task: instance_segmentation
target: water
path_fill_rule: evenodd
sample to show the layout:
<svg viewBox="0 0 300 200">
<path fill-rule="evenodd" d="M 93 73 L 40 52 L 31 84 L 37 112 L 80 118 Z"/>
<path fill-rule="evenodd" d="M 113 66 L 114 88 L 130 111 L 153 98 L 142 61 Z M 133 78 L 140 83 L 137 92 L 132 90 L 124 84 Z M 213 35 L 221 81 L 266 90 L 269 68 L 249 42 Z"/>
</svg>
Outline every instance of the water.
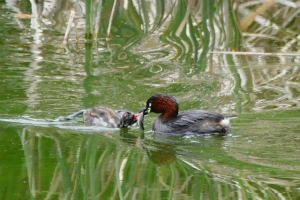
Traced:
<svg viewBox="0 0 300 200">
<path fill-rule="evenodd" d="M 33 13 L 31 4 L 25 1 L 18 4 L 13 1 L 8 3 L 0 3 L 0 158 L 0 199 L 174 199 L 300 199 L 300 148 L 299 59 L 298 50 L 293 48 L 293 52 L 278 52 L 279 47 L 272 49 L 267 45 L 269 40 L 260 38 L 249 47 L 247 46 L 254 39 L 249 36 L 244 36 L 244 48 L 253 51 L 264 47 L 267 52 L 285 53 L 290 55 L 236 55 L 208 52 L 203 63 L 195 60 L 194 52 L 198 47 L 184 43 L 185 38 L 179 38 L 175 31 L 164 38 L 159 38 L 160 30 L 151 34 L 136 33 L 132 25 L 119 37 L 112 37 L 118 31 L 112 28 L 112 36 L 109 46 L 101 36 L 98 45 L 84 44 L 82 23 L 84 19 L 76 6 L 79 42 L 73 29 L 68 46 L 62 45 L 64 31 L 69 11 L 74 5 L 69 2 L 56 8 L 47 1 L 42 20 L 14 18 L 15 13 Z M 177 99 L 181 110 L 198 109 L 202 108 L 218 111 L 226 115 L 237 114 L 239 118 L 232 120 L 232 132 L 226 136 L 207 135 L 178 137 L 155 134 L 151 132 L 151 124 L 158 115 L 152 114 L 145 116 L 145 133 L 141 132 L 137 126 L 123 130 L 84 126 L 82 118 L 71 122 L 56 122 L 56 118 L 91 106 L 102 105 L 117 109 L 123 108 L 136 112 L 143 108 L 147 99 L 155 93 L 169 93 Z M 77 1 L 77 7 L 83 2 Z M 164 12 L 169 13 L 169 6 Z M 122 18 L 116 14 L 116 19 Z M 218 45 L 225 44 L 219 41 Z"/>
</svg>

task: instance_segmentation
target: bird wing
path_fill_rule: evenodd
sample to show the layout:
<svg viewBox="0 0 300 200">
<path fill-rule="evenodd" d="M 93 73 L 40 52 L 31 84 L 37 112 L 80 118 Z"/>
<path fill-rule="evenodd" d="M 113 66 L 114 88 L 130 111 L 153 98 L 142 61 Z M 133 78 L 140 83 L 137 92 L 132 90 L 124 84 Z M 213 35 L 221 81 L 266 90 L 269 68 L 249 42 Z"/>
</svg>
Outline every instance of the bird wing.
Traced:
<svg viewBox="0 0 300 200">
<path fill-rule="evenodd" d="M 189 111 L 180 113 L 175 120 L 171 122 L 173 127 L 179 129 L 184 129 L 188 131 L 194 132 L 194 131 L 198 132 L 200 129 L 202 133 L 203 132 L 212 132 L 212 129 L 216 129 L 215 128 L 220 121 L 225 118 L 220 114 L 215 112 L 203 110 L 196 110 L 192 111 Z"/>
</svg>

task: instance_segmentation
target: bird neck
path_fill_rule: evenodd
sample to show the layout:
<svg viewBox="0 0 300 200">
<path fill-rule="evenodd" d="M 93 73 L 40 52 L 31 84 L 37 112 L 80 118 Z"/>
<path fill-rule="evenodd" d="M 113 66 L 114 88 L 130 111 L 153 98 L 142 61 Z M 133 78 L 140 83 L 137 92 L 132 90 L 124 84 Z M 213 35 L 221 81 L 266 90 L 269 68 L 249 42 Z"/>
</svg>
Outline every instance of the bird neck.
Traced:
<svg viewBox="0 0 300 200">
<path fill-rule="evenodd" d="M 172 118 L 177 116 L 178 114 L 178 109 L 175 107 L 168 107 L 170 108 L 166 109 L 166 111 L 160 115 L 161 118 L 166 119 Z"/>
</svg>

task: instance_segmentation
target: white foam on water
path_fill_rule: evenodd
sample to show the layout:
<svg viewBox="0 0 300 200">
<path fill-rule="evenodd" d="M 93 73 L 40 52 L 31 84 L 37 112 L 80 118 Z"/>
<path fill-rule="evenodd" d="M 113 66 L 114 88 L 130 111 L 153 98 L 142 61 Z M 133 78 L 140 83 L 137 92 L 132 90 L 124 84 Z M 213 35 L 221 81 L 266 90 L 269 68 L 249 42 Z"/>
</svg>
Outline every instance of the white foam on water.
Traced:
<svg viewBox="0 0 300 200">
<path fill-rule="evenodd" d="M 4 122 L 15 123 L 22 125 L 34 126 L 45 127 L 55 127 L 61 129 L 77 130 L 84 131 L 113 131 L 120 130 L 117 128 L 111 128 L 96 126 L 89 126 L 81 125 L 83 126 L 77 125 L 76 126 L 76 121 L 67 121 L 51 120 L 39 119 L 31 118 L 27 116 L 23 116 L 25 117 L 14 119 L 1 119 L 0 117 L 0 122 Z"/>
</svg>

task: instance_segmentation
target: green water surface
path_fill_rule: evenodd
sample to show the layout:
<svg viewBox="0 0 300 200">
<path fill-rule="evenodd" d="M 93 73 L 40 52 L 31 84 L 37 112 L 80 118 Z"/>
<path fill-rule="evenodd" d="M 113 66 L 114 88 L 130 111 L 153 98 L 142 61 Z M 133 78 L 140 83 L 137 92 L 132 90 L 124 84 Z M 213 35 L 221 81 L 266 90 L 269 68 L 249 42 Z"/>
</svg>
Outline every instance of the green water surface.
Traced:
<svg viewBox="0 0 300 200">
<path fill-rule="evenodd" d="M 82 7 L 83 1 L 63 1 L 55 6 L 46 1 L 42 12 L 28 1 L 0 2 L 0 199 L 189 199 L 300 199 L 300 55 L 237 55 L 213 53 L 218 47 L 222 50 L 238 49 L 257 53 L 262 47 L 265 51 L 278 53 L 278 47 L 286 42 L 260 39 L 254 41 L 248 37 L 242 37 L 235 24 L 230 5 L 224 4 L 224 13 L 228 12 L 229 19 L 218 26 L 223 32 L 216 31 L 212 22 L 213 13 L 204 11 L 214 8 L 204 2 L 201 8 L 204 20 L 199 24 L 199 29 L 192 29 L 192 17 L 185 18 L 185 10 L 194 10 L 184 1 L 177 1 L 173 19 L 164 19 L 172 6 L 156 1 L 157 16 L 153 18 L 143 16 L 146 11 L 135 13 L 135 1 L 119 1 L 112 30 L 112 38 L 108 43 L 101 28 L 98 43 L 84 41 L 84 17 Z M 97 105 L 106 106 L 115 109 L 126 109 L 136 112 L 143 108 L 147 99 L 156 93 L 167 93 L 175 97 L 179 103 L 180 110 L 205 109 L 217 111 L 226 115 L 237 114 L 239 118 L 232 120 L 232 131 L 226 136 L 209 135 L 180 137 L 159 135 L 151 132 L 152 123 L 157 115 L 151 114 L 145 118 L 145 134 L 135 126 L 125 130 L 85 127 L 81 118 L 67 123 L 52 121 L 58 117 Z M 68 46 L 62 44 L 69 12 L 74 7 L 76 11 L 76 31 L 73 27 Z M 103 26 L 107 25 L 110 14 L 104 10 L 112 6 L 107 1 L 102 11 Z M 33 18 L 21 19 L 15 16 L 19 13 L 33 13 Z M 183 28 L 193 34 L 179 33 L 185 20 L 191 26 Z M 149 1 L 140 1 L 141 8 L 150 8 Z M 294 47 L 292 54 L 300 50 Z M 127 2 L 128 10 L 123 6 Z M 169 21 L 171 25 L 164 25 Z"/>
</svg>

